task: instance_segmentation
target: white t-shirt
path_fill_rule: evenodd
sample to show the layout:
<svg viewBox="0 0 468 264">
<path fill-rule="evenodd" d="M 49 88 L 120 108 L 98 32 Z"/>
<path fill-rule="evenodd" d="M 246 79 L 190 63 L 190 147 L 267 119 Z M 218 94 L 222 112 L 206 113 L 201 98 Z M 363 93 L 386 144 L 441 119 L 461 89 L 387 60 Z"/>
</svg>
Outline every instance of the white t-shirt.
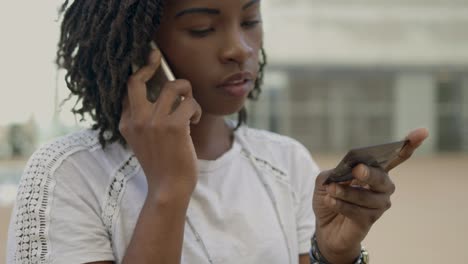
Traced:
<svg viewBox="0 0 468 264">
<path fill-rule="evenodd" d="M 208 257 L 215 263 L 264 263 L 275 264 L 298 263 L 298 255 L 307 253 L 310 248 L 310 242 L 315 226 L 315 219 L 312 208 L 312 198 L 316 176 L 320 171 L 306 149 L 298 142 L 290 138 L 265 131 L 242 127 L 236 131 L 232 148 L 215 161 L 199 160 L 199 179 L 188 208 L 181 263 L 188 264 L 209 263 Z M 20 183 L 16 204 L 10 225 L 7 258 L 7 263 L 83 263 L 97 261 L 110 261 L 121 262 L 131 238 L 147 193 L 147 184 L 145 176 L 135 156 L 117 143 L 109 145 L 104 149 L 99 144 L 96 131 L 83 130 L 58 139 L 40 148 L 29 160 Z"/>
</svg>

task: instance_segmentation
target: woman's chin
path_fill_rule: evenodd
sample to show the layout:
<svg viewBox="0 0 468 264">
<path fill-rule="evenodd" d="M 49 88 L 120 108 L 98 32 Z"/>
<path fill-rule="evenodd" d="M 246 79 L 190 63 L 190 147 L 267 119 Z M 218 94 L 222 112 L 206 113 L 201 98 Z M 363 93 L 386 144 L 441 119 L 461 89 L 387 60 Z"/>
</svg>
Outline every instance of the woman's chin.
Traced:
<svg viewBox="0 0 468 264">
<path fill-rule="evenodd" d="M 220 105 L 208 105 L 202 106 L 203 113 L 215 115 L 220 116 L 227 116 L 235 114 L 242 110 L 245 104 L 245 100 L 241 101 L 235 101 L 237 102 L 232 101 L 228 102 L 224 102 L 224 104 Z"/>
</svg>

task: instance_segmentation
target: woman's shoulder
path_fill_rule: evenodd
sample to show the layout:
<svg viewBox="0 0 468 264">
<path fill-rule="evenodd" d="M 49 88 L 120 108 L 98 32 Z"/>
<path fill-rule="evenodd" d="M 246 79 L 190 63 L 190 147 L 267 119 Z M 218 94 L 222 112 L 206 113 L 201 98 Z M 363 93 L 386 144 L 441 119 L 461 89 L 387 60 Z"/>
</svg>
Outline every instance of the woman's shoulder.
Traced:
<svg viewBox="0 0 468 264">
<path fill-rule="evenodd" d="M 49 208 L 53 199 L 57 198 L 57 201 L 69 201 L 69 197 L 77 197 L 88 199 L 87 205 L 94 204 L 97 208 L 104 196 L 107 189 L 119 167 L 127 161 L 124 157 L 132 155 L 118 144 L 111 144 L 104 149 L 98 141 L 98 131 L 84 129 L 54 139 L 38 148 L 28 160 L 19 183 L 16 205 L 19 208 Z M 76 198 L 74 202 L 80 200 Z"/>
<path fill-rule="evenodd" d="M 57 168 L 62 162 L 79 152 L 84 152 L 91 153 L 100 147 L 96 131 L 84 129 L 55 138 L 41 145 L 30 157 L 26 166 L 26 169 L 33 167 L 37 167 L 48 168 L 52 170 Z"/>
<path fill-rule="evenodd" d="M 99 141 L 98 135 L 98 131 L 90 129 L 82 129 L 53 139 L 50 141 L 40 146 L 31 156 L 28 163 L 38 162 L 43 166 L 54 167 L 58 163 L 71 158 L 82 157 L 87 157 L 89 162 L 90 161 L 100 162 L 106 159 L 118 159 L 118 157 L 128 155 L 128 152 L 120 145 L 116 143 L 107 145 L 104 149 Z"/>
<path fill-rule="evenodd" d="M 98 132 L 93 130 L 87 129 L 83 129 L 78 131 L 72 132 L 63 136 L 57 137 L 47 142 L 42 145 L 35 151 L 31 157 L 32 158 L 42 157 L 45 162 L 46 157 L 52 161 L 57 159 L 61 157 L 68 156 L 78 151 L 91 150 L 99 147 L 99 143 L 97 133 Z"/>
<path fill-rule="evenodd" d="M 126 157 L 130 155 L 123 147 L 118 144 L 111 144 L 103 148 L 98 139 L 98 132 L 90 129 L 83 129 L 54 139 L 42 145 L 32 154 L 27 163 L 23 172 L 21 183 L 28 182 L 31 180 L 37 181 L 44 180 L 52 180 L 57 177 L 58 171 L 66 177 L 73 175 L 76 177 L 95 177 L 98 175 L 103 176 L 113 171 L 115 167 L 119 166 Z"/>
</svg>

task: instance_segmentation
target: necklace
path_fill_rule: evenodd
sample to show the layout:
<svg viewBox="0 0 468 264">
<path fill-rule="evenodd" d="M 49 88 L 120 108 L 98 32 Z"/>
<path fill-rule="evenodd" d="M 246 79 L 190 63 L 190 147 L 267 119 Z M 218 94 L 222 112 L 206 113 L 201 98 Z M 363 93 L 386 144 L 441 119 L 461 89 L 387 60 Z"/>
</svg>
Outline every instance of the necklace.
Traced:
<svg viewBox="0 0 468 264">
<path fill-rule="evenodd" d="M 187 215 L 186 218 L 187 223 L 189 226 L 192 232 L 195 236 L 197 242 L 201 247 L 210 264 L 214 264 L 214 263 L 210 254 L 203 240 L 197 231 Z"/>
<path fill-rule="evenodd" d="M 281 229 L 283 236 L 286 242 L 289 259 L 291 259 L 291 250 L 287 241 L 287 235 L 284 226 L 280 217 L 279 209 L 277 205 L 276 200 L 270 185 L 264 177 L 265 177 L 258 166 L 256 158 L 244 147 L 246 146 L 240 138 L 236 137 L 240 142 L 242 146 L 242 152 L 248 157 L 251 162 L 257 173 L 256 174 L 260 179 L 273 205 L 277 219 Z M 190 219 L 187 211 L 186 221 L 191 231 L 194 235 L 197 242 L 203 251 L 207 259 L 210 264 L 214 264 L 212 256 L 209 252 L 204 241 Z"/>
</svg>

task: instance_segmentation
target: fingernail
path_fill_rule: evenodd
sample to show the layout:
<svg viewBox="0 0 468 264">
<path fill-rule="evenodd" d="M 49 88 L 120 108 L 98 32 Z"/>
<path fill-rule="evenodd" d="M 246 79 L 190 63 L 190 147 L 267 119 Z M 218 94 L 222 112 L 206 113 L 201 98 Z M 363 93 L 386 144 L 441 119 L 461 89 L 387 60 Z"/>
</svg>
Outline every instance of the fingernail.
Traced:
<svg viewBox="0 0 468 264">
<path fill-rule="evenodd" d="M 159 50 L 157 46 L 154 41 L 151 41 L 150 43 L 150 47 L 154 50 Z"/>
<path fill-rule="evenodd" d="M 359 165 L 358 169 L 358 173 L 360 177 L 358 177 L 362 179 L 360 180 L 365 180 L 367 179 L 369 174 L 369 170 L 367 166 L 363 164 Z"/>
<path fill-rule="evenodd" d="M 132 66 L 132 71 L 134 74 L 137 70 L 138 72 L 139 67 L 134 63 L 132 63 L 131 68 Z"/>
<path fill-rule="evenodd" d="M 152 51 L 157 51 L 158 55 L 160 52 L 160 50 L 154 41 L 151 41 L 149 45 Z"/>
<path fill-rule="evenodd" d="M 159 50 L 158 49 L 151 51 L 150 59 L 152 63 L 159 63 L 159 62 L 161 59 L 161 54 Z"/>
</svg>

